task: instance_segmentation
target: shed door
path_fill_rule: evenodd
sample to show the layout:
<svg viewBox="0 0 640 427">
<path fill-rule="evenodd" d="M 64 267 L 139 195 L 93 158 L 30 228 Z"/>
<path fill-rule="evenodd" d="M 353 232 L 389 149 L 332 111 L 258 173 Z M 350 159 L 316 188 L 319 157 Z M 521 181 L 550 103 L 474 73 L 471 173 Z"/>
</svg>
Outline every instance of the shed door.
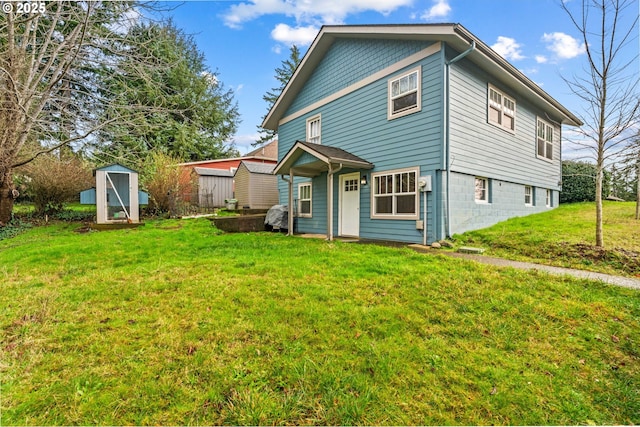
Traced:
<svg viewBox="0 0 640 427">
<path fill-rule="evenodd" d="M 354 173 L 341 175 L 339 180 L 340 188 L 339 215 L 339 235 L 359 237 L 360 207 L 360 173 Z"/>
</svg>

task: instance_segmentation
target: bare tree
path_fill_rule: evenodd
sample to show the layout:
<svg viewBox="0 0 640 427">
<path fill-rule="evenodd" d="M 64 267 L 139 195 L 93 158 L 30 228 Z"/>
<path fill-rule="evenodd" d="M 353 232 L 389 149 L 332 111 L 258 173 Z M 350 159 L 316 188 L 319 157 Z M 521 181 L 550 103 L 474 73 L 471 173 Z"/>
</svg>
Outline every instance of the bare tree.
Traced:
<svg viewBox="0 0 640 427">
<path fill-rule="evenodd" d="M 640 108 L 640 98 L 638 90 L 639 79 L 637 70 L 633 69 L 637 59 L 637 45 L 634 46 L 638 22 L 638 12 L 635 0 L 583 0 L 579 3 L 560 0 L 562 9 L 568 14 L 575 27 L 579 32 L 586 50 L 587 66 L 583 76 L 565 79 L 574 94 L 582 100 L 585 107 L 581 118 L 585 125 L 577 131 L 579 137 L 572 142 L 591 150 L 596 162 L 596 246 L 604 247 L 602 198 L 603 172 L 607 161 L 613 161 L 628 148 L 630 140 L 634 135 L 633 128 L 637 125 Z"/>
<path fill-rule="evenodd" d="M 51 152 L 74 142 L 83 140 L 107 124 L 120 118 L 100 119 L 105 102 L 117 102 L 117 98 L 107 97 L 100 85 L 100 73 L 119 73 L 119 63 L 130 54 L 129 41 L 126 36 L 127 20 L 139 17 L 139 4 L 131 2 L 69 1 L 31 2 L 28 9 L 20 9 L 21 3 L 3 2 L 3 12 L 0 16 L 0 227 L 11 219 L 14 199 L 17 195 L 12 178 L 13 170 L 32 161 L 40 155 Z M 138 58 L 140 72 L 144 74 L 146 64 L 152 64 L 151 58 Z M 40 148 L 34 151 L 24 149 L 27 142 Z"/>
</svg>

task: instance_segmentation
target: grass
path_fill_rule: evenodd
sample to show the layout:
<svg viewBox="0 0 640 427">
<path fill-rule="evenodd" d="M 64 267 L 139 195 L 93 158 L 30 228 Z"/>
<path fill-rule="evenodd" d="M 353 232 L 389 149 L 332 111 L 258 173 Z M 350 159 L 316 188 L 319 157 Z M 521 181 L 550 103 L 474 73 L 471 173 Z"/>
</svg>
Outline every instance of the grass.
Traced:
<svg viewBox="0 0 640 427">
<path fill-rule="evenodd" d="M 0 308 L 1 425 L 299 424 L 349 425 L 459 424 L 640 424 L 640 297 L 638 292 L 588 281 L 493 268 L 432 254 L 418 254 L 406 249 L 293 238 L 273 233 L 221 234 L 205 219 L 152 221 L 137 229 L 78 234 L 77 225 L 63 224 L 36 227 L 0 243 Z"/>
<path fill-rule="evenodd" d="M 454 236 L 459 245 L 480 245 L 488 249 L 485 254 L 511 259 L 634 277 L 640 277 L 640 221 L 635 220 L 635 202 L 604 202 L 604 218 L 603 222 L 605 249 L 595 248 L 595 207 L 593 203 L 582 203 L 562 205 L 552 211 L 508 220 L 488 228 Z"/>
</svg>

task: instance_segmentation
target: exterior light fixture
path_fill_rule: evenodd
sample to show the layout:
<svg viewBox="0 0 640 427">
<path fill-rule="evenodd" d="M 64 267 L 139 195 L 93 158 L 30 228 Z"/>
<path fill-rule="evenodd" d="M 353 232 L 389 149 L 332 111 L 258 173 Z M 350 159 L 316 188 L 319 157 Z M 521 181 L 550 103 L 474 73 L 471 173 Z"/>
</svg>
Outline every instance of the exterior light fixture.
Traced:
<svg viewBox="0 0 640 427">
<path fill-rule="evenodd" d="M 367 175 L 365 174 L 361 176 L 361 180 L 360 182 L 361 186 L 363 186 L 367 185 Z"/>
</svg>

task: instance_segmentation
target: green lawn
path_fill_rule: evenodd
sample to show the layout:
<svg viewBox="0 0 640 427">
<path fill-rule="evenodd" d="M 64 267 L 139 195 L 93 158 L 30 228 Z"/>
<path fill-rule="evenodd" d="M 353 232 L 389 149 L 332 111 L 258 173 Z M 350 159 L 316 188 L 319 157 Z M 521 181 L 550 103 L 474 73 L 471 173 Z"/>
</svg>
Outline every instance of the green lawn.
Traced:
<svg viewBox="0 0 640 427">
<path fill-rule="evenodd" d="M 595 205 L 591 203 L 582 203 L 563 205 L 549 212 L 511 219 L 500 223 L 492 227 L 454 236 L 458 245 L 472 245 L 487 248 L 486 254 L 505 258 L 580 269 L 634 277 L 640 277 L 640 221 L 635 220 L 635 202 L 605 202 L 603 223 L 605 250 L 595 248 Z"/>
<path fill-rule="evenodd" d="M 312 240 L 267 233 L 221 235 L 206 219 L 153 221 L 138 229 L 78 234 L 78 225 L 57 224 L 31 228 L 18 236 L 0 241 L 0 325 L 1 425 L 298 424 L 466 424 L 640 424 L 640 292 L 592 282 L 488 267 L 431 253 L 421 254 L 405 249 Z"/>
</svg>

